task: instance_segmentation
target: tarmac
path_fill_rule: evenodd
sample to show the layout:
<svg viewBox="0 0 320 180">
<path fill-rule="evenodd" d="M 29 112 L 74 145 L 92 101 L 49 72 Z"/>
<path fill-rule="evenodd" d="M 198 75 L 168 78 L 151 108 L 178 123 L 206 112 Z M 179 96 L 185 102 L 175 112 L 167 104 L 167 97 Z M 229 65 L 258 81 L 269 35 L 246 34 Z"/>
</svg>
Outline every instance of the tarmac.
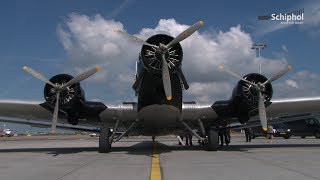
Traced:
<svg viewBox="0 0 320 180">
<path fill-rule="evenodd" d="M 99 180 L 104 179 L 111 180 L 145 180 L 152 179 L 175 180 L 206 180 L 210 179 L 227 180 L 268 180 L 272 179 L 291 180 L 320 180 L 320 139 L 311 138 L 301 139 L 297 137 L 293 137 L 287 140 L 278 137 L 271 144 L 266 144 L 264 138 L 258 138 L 246 143 L 244 136 L 234 136 L 229 147 L 222 147 L 219 151 L 213 152 L 205 151 L 194 142 L 194 146 L 179 146 L 177 139 L 173 136 L 158 137 L 155 147 L 150 137 L 135 137 L 125 138 L 121 141 L 113 144 L 113 152 L 106 154 L 97 153 L 98 137 L 77 136 L 65 138 L 48 136 L 44 138 L 33 138 L 9 140 L 0 139 L 0 179 L 7 180 L 43 180 L 72 179 Z"/>
</svg>

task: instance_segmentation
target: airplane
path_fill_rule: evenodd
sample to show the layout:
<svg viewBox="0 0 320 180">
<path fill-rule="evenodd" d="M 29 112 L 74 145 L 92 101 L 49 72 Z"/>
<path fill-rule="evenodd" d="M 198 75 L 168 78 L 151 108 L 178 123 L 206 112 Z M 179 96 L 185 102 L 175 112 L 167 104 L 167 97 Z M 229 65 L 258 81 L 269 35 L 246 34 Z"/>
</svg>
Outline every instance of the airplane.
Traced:
<svg viewBox="0 0 320 180">
<path fill-rule="evenodd" d="M 194 102 L 183 102 L 183 90 L 187 90 L 189 86 L 182 70 L 183 51 L 180 42 L 187 38 L 204 25 L 203 21 L 199 21 L 185 30 L 176 37 L 164 34 L 157 34 L 150 37 L 146 41 L 120 30 L 113 30 L 119 35 L 132 40 L 142 45 L 139 59 L 136 63 L 136 79 L 132 87 L 137 97 L 137 102 L 125 102 L 119 105 L 111 105 L 100 102 L 86 101 L 84 90 L 81 87 L 80 82 L 86 79 L 99 71 L 101 67 L 97 66 L 75 77 L 67 74 L 58 74 L 49 79 L 29 67 L 24 65 L 23 69 L 35 77 L 46 83 L 44 87 L 44 103 L 16 102 L 0 101 L 0 116 L 14 119 L 8 119 L 7 122 L 12 122 L 30 124 L 50 123 L 53 134 L 60 122 L 66 128 L 66 124 L 91 128 L 98 127 L 100 131 L 99 142 L 99 153 L 107 153 L 111 151 L 111 145 L 121 139 L 126 135 L 142 135 L 155 137 L 162 135 L 188 133 L 196 137 L 208 151 L 217 151 L 219 143 L 218 136 L 219 127 L 225 127 L 229 124 L 236 122 L 244 124 L 257 116 L 263 129 L 267 129 L 268 117 L 276 117 L 293 114 L 309 114 L 319 111 L 320 97 L 271 101 L 273 93 L 272 82 L 280 78 L 293 67 L 288 66 L 269 79 L 261 74 L 255 73 L 248 74 L 243 77 L 223 66 L 218 67 L 222 70 L 239 79 L 231 95 L 230 99 L 226 100 L 215 101 L 211 104 L 201 104 Z M 125 127 L 125 131 L 119 134 L 115 133 L 120 126 Z"/>
</svg>

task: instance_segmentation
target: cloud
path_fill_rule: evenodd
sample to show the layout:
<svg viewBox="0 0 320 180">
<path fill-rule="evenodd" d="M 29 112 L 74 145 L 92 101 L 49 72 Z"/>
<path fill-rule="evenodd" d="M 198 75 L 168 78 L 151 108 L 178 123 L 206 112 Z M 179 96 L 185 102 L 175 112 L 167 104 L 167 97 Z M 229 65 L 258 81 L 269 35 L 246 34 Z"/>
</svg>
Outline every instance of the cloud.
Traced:
<svg viewBox="0 0 320 180">
<path fill-rule="evenodd" d="M 87 96 L 101 99 L 106 102 L 119 102 L 129 100 L 135 100 L 134 93 L 131 87 L 134 81 L 135 67 L 135 62 L 141 49 L 141 45 L 133 42 L 112 31 L 115 29 L 125 30 L 121 22 L 105 19 L 99 15 L 89 17 L 85 15 L 71 14 L 66 24 L 58 26 L 57 32 L 63 46 L 69 57 L 68 62 L 75 72 L 80 72 L 93 66 L 98 65 L 102 65 L 102 70 L 93 77 L 87 80 L 84 85 L 92 87 L 100 88 L 100 93 L 91 95 L 87 92 Z M 185 99 L 211 103 L 217 100 L 223 100 L 230 97 L 237 80 L 229 75 L 218 70 L 219 65 L 223 65 L 242 76 L 259 70 L 259 60 L 254 52 L 251 48 L 253 41 L 250 35 L 242 30 L 240 25 L 232 27 L 227 31 L 213 34 L 208 31 L 196 32 L 181 43 L 184 54 L 183 64 L 182 68 L 191 88 L 185 92 Z M 164 33 L 175 36 L 190 26 L 179 23 L 173 19 L 161 19 L 155 28 L 143 28 L 135 35 L 142 39 L 146 39 L 153 35 L 160 33 Z M 284 57 L 278 58 L 271 58 L 261 57 L 263 68 L 263 73 L 268 77 L 282 69 L 287 62 Z M 291 91 L 295 85 L 300 88 L 300 79 L 295 76 L 285 84 L 287 90 Z M 280 96 L 288 94 L 288 92 L 280 91 Z M 282 88 L 280 86 L 276 86 L 275 91 Z M 287 52 L 287 48 L 283 45 L 282 49 Z"/>
<path fill-rule="evenodd" d="M 304 19 L 304 26 L 302 26 L 302 29 L 307 31 L 311 36 L 319 37 L 320 35 L 320 2 L 318 1 L 316 1 L 311 4 L 308 4 L 307 7 L 306 15 Z"/>
<path fill-rule="evenodd" d="M 295 88 L 299 88 L 298 84 L 296 84 L 298 83 L 293 80 L 286 80 L 285 82 L 287 86 L 289 86 Z"/>
<path fill-rule="evenodd" d="M 289 76 L 287 80 L 278 82 L 274 85 L 274 89 L 276 89 L 277 90 L 275 96 L 276 98 L 280 98 L 301 97 L 306 97 L 319 96 L 320 88 L 318 84 L 320 80 L 320 74 L 319 74 L 304 70 L 295 73 Z"/>
</svg>

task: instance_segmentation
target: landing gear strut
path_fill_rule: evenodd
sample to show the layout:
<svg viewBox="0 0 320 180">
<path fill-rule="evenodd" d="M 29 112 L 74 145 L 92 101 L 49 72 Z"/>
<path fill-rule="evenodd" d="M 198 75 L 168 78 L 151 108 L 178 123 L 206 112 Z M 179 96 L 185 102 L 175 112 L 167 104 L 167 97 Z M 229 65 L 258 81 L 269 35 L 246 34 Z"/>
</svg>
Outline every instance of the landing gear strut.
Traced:
<svg viewBox="0 0 320 180">
<path fill-rule="evenodd" d="M 99 141 L 99 152 L 102 153 L 107 153 L 111 151 L 111 142 L 109 140 L 111 133 L 110 129 L 106 127 L 102 127 L 100 132 Z"/>
</svg>

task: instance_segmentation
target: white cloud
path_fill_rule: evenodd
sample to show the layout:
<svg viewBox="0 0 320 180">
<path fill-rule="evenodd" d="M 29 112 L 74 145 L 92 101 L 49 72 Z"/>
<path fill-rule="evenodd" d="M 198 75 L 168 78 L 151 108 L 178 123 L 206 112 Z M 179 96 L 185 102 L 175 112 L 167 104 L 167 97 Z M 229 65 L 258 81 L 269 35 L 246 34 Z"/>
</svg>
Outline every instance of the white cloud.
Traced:
<svg viewBox="0 0 320 180">
<path fill-rule="evenodd" d="M 96 65 L 101 65 L 103 69 L 88 81 L 95 86 L 103 86 L 99 95 L 91 95 L 106 101 L 116 101 L 134 100 L 134 93 L 131 87 L 134 81 L 135 62 L 141 49 L 141 45 L 133 42 L 112 31 L 115 29 L 125 30 L 121 22 L 117 22 L 113 20 L 107 20 L 99 15 L 93 17 L 89 17 L 84 15 L 71 14 L 68 21 L 63 25 L 58 27 L 58 34 L 65 49 L 69 57 L 68 61 L 74 68 L 74 72 L 79 72 Z M 236 72 L 242 75 L 259 71 L 259 60 L 256 56 L 254 51 L 250 49 L 253 42 L 250 35 L 242 30 L 240 25 L 231 28 L 227 31 L 214 34 L 206 31 L 202 33 L 196 32 L 181 43 L 184 53 L 183 66 L 183 70 L 191 88 L 185 92 L 186 99 L 212 103 L 217 100 L 221 100 L 231 97 L 232 89 L 236 84 L 236 80 L 225 73 L 218 70 L 219 65 L 223 65 Z M 145 40 L 149 37 L 158 33 L 164 33 L 175 36 L 190 26 L 181 24 L 172 19 L 161 19 L 155 28 L 143 28 L 136 36 Z M 262 57 L 263 66 L 263 72 L 267 72 L 265 76 L 269 77 L 273 74 L 282 69 L 287 62 L 285 58 L 274 59 Z M 299 79 L 293 79 L 286 84 L 288 90 L 293 86 L 293 81 L 300 85 Z M 282 50 L 287 51 L 285 45 Z M 90 99 L 90 94 L 86 94 Z"/>
<path fill-rule="evenodd" d="M 294 97 L 306 97 L 319 96 L 320 88 L 318 84 L 320 80 L 320 74 L 319 74 L 304 70 L 296 72 L 296 73 L 291 74 L 285 82 L 281 81 L 274 84 L 275 93 L 275 97 L 279 98 L 283 98 L 283 97 L 287 98 Z"/>
<path fill-rule="evenodd" d="M 291 79 L 285 81 L 285 82 L 287 86 L 290 86 L 294 88 L 298 88 L 298 86 L 297 82 L 296 82 L 293 80 L 289 80 Z"/>
</svg>

